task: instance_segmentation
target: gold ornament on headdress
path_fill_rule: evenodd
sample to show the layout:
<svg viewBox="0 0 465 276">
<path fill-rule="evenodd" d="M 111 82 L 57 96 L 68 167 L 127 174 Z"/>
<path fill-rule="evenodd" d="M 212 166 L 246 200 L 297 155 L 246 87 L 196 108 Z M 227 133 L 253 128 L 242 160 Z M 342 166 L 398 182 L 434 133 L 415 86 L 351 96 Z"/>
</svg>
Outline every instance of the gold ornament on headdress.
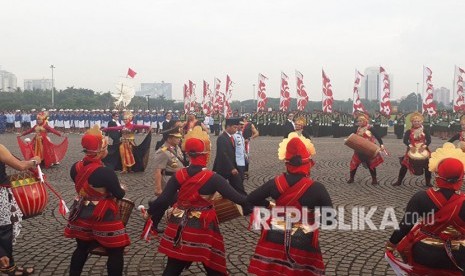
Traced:
<svg viewBox="0 0 465 276">
<path fill-rule="evenodd" d="M 424 121 L 424 118 L 422 114 L 418 112 L 414 112 L 410 117 L 410 121 L 412 122 L 416 119 L 422 122 Z"/>
<path fill-rule="evenodd" d="M 99 124 L 95 124 L 85 132 L 85 134 L 89 134 L 90 135 L 103 137 L 103 134 L 101 130 L 100 131 L 100 127 Z"/>
<path fill-rule="evenodd" d="M 302 141 L 306 148 L 309 152 L 312 158 L 316 153 L 314 145 L 312 144 L 310 139 L 305 138 L 304 136 L 300 136 L 295 132 L 291 132 L 288 136 L 288 138 L 283 139 L 283 140 L 279 145 L 278 152 L 278 156 L 279 160 L 285 160 L 287 148 L 287 144 L 288 144 L 290 140 L 296 137 L 300 139 Z"/>
<path fill-rule="evenodd" d="M 133 117 L 133 115 L 131 111 L 125 111 L 123 114 L 123 119 L 132 119 Z"/>
<path fill-rule="evenodd" d="M 49 117 L 48 112 L 44 111 L 41 112 L 37 114 L 37 119 L 43 119 L 41 120 L 46 121 L 48 118 Z"/>
<path fill-rule="evenodd" d="M 301 125 L 305 126 L 307 123 L 306 124 L 306 119 L 304 117 L 300 116 L 294 120 L 296 122 L 294 123 L 299 123 L 299 121 Z"/>
<path fill-rule="evenodd" d="M 368 122 L 369 121 L 369 117 L 368 114 L 362 113 L 364 112 L 359 112 L 357 115 L 357 119 L 361 119 Z"/>
<path fill-rule="evenodd" d="M 449 158 L 451 158 L 458 159 L 464 166 L 465 168 L 465 154 L 460 148 L 456 148 L 452 143 L 447 142 L 445 143 L 444 144 L 442 148 L 435 149 L 437 150 L 431 154 L 431 157 L 429 161 L 429 171 L 433 172 L 437 172 L 438 168 L 438 166 L 442 160 Z"/>
<path fill-rule="evenodd" d="M 202 141 L 204 145 L 204 152 L 207 153 L 211 151 L 211 144 L 209 136 L 200 126 L 196 126 L 190 131 L 184 135 L 184 138 L 182 142 L 182 150 L 185 151 L 185 144 L 187 140 L 191 138 L 195 138 L 198 139 Z"/>
</svg>

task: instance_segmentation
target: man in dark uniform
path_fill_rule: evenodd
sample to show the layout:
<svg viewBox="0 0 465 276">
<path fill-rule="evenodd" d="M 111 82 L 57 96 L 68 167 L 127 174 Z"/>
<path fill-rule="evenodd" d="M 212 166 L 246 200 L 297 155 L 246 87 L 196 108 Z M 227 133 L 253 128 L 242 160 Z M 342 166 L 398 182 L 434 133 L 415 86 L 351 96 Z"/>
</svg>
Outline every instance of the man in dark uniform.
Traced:
<svg viewBox="0 0 465 276">
<path fill-rule="evenodd" d="M 399 112 L 396 116 L 394 128 L 394 132 L 397 138 L 398 139 L 402 139 L 403 137 L 405 125 L 405 116 L 403 113 Z"/>
<path fill-rule="evenodd" d="M 213 166 L 213 170 L 223 177 L 228 180 L 230 184 L 235 190 L 244 195 L 246 195 L 246 193 L 243 185 L 243 181 L 238 172 L 235 154 L 235 144 L 233 136 L 237 131 L 240 119 L 236 118 L 230 118 L 226 120 L 225 127 L 225 131 L 218 137 L 216 145 L 217 152 Z"/>
<path fill-rule="evenodd" d="M 108 123 L 108 127 L 115 127 L 120 125 L 119 122 L 119 113 L 117 112 L 113 112 L 112 114 L 112 118 Z M 115 144 L 120 142 L 121 135 L 120 131 L 109 131 L 108 134 L 108 135 L 112 140 L 114 145 Z"/>
<path fill-rule="evenodd" d="M 283 137 L 286 138 L 288 137 L 289 133 L 295 131 L 295 125 L 293 119 L 294 121 L 294 115 L 292 112 L 288 114 L 287 119 L 284 125 L 284 133 Z"/>
</svg>

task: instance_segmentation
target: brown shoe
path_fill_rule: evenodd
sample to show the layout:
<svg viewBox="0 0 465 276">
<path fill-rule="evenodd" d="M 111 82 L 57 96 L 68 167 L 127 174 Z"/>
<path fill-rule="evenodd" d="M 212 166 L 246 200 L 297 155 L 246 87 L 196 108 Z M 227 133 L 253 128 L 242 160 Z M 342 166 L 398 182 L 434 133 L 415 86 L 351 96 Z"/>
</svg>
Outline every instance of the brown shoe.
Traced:
<svg viewBox="0 0 465 276">
<path fill-rule="evenodd" d="M 374 180 L 373 178 L 371 184 L 374 185 L 380 184 L 379 183 L 375 177 Z"/>
<path fill-rule="evenodd" d="M 354 178 L 350 178 L 347 182 L 348 183 L 354 183 Z"/>
<path fill-rule="evenodd" d="M 401 182 L 397 181 L 394 183 L 392 183 L 392 186 L 400 186 L 401 184 Z"/>
</svg>

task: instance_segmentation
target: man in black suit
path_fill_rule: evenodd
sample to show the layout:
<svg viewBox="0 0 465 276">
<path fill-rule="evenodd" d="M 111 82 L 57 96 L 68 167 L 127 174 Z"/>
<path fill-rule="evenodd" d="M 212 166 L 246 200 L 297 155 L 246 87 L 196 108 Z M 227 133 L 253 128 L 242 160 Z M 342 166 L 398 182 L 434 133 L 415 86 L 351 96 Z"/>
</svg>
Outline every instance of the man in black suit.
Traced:
<svg viewBox="0 0 465 276">
<path fill-rule="evenodd" d="M 120 142 L 121 134 L 119 131 L 109 131 L 108 134 L 108 135 L 112 140 L 114 145 Z M 119 126 L 119 113 L 117 112 L 113 112 L 112 114 L 112 118 L 108 123 L 108 127 L 112 127 Z"/>
<path fill-rule="evenodd" d="M 226 119 L 225 126 L 225 131 L 218 137 L 216 145 L 217 150 L 216 155 L 213 166 L 213 171 L 214 171 L 228 180 L 231 186 L 237 191 L 242 194 L 247 195 L 244 188 L 242 179 L 238 172 L 235 154 L 235 145 L 234 141 L 233 134 L 237 132 L 237 128 L 241 119 L 235 118 Z"/>
<path fill-rule="evenodd" d="M 295 131 L 295 125 L 293 119 L 294 119 L 294 115 L 293 113 L 289 113 L 287 117 L 287 120 L 284 125 L 284 138 L 287 138 L 289 134 L 290 133 L 294 131 Z"/>
</svg>

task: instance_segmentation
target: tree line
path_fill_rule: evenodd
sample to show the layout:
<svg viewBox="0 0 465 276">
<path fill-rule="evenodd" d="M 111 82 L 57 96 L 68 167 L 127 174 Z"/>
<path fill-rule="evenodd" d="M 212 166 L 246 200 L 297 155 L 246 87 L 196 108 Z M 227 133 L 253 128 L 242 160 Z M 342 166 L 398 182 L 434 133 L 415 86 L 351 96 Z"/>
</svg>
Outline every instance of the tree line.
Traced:
<svg viewBox="0 0 465 276">
<path fill-rule="evenodd" d="M 54 96 L 54 107 L 52 107 L 52 90 L 46 90 L 22 91 L 18 89 L 14 92 L 4 93 L 0 93 L 0 110 L 8 110 L 21 109 L 25 110 L 46 108 L 69 109 L 114 109 L 114 99 L 109 92 L 103 93 L 98 93 L 90 89 L 80 88 L 68 87 L 63 90 L 55 91 Z M 183 102 L 167 99 L 162 96 L 155 98 L 150 98 L 135 96 L 126 109 L 141 110 L 183 110 Z M 391 106 L 396 106 L 399 112 L 409 113 L 421 108 L 422 97 L 418 94 L 412 93 L 400 101 L 391 101 Z M 242 113 L 249 113 L 255 110 L 257 101 L 250 99 L 242 101 L 234 101 L 230 104 L 233 110 L 237 110 Z M 333 104 L 333 111 L 352 113 L 352 98 L 344 101 L 340 100 L 335 100 Z M 368 112 L 373 113 L 379 110 L 379 102 L 366 100 L 361 100 Z M 305 111 L 310 112 L 322 109 L 321 101 L 310 101 L 307 105 Z M 279 98 L 269 98 L 267 104 L 267 108 L 274 110 L 279 110 Z M 296 99 L 291 99 L 290 110 L 297 110 L 297 105 Z M 448 109 L 441 103 L 436 103 L 439 110 Z"/>
</svg>

